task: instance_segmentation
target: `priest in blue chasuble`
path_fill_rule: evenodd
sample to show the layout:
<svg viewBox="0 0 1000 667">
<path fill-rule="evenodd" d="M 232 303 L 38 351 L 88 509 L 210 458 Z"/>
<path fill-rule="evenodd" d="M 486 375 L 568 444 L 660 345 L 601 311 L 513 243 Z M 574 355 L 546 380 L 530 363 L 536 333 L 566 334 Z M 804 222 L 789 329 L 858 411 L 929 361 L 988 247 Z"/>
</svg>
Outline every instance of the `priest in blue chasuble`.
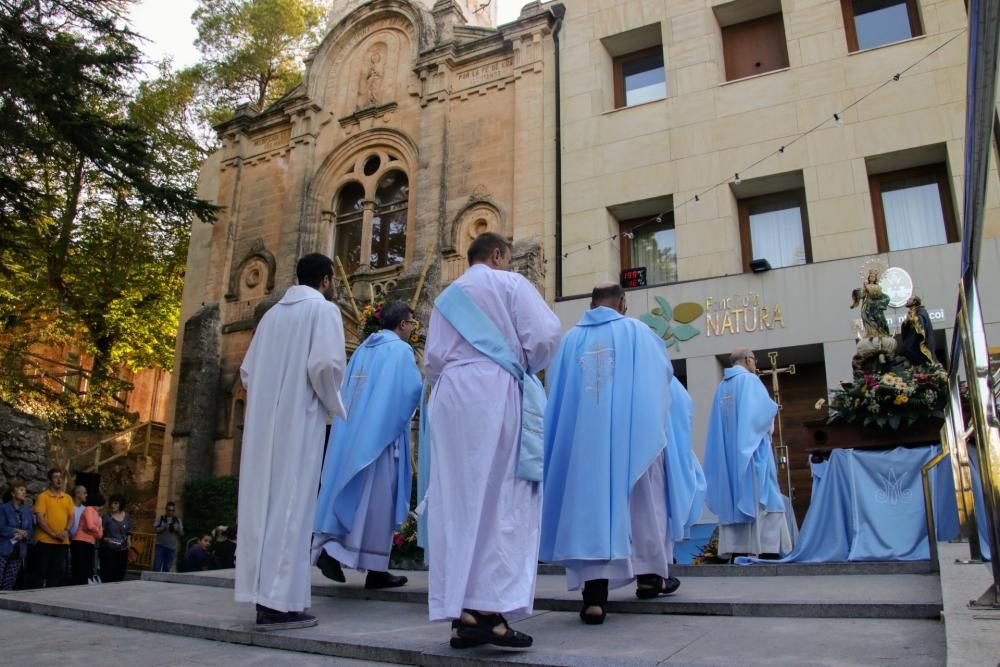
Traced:
<svg viewBox="0 0 1000 667">
<path fill-rule="evenodd" d="M 663 341 L 642 322 L 625 317 L 625 293 L 617 283 L 604 283 L 593 289 L 591 308 L 565 337 L 549 372 L 550 395 L 545 418 L 545 473 L 540 560 L 565 565 L 569 590 L 583 589 L 582 621 L 590 625 L 603 623 L 609 588 L 618 588 L 638 579 L 637 596 L 645 599 L 672 592 L 667 580 L 674 549 L 669 528 L 666 466 L 673 372 Z"/>
<path fill-rule="evenodd" d="M 756 372 L 755 352 L 746 348 L 738 348 L 730 354 L 731 367 L 725 370 L 723 379 L 715 394 L 708 426 L 704 463 L 707 486 L 706 506 L 720 518 L 719 555 L 758 555 L 775 558 L 791 550 L 792 544 L 785 513 L 785 503 L 778 484 L 777 471 L 771 448 L 771 435 L 778 406 L 771 398 Z"/>
<path fill-rule="evenodd" d="M 365 588 L 374 589 L 402 586 L 408 579 L 388 573 L 393 531 L 400 527 L 408 515 L 412 478 L 409 437 L 411 420 L 420 397 L 422 380 L 409 339 L 416 325 L 413 310 L 406 304 L 395 302 L 384 305 L 381 314 L 381 330 L 369 336 L 355 352 L 347 368 L 341 391 L 346 405 L 347 417 L 334 419 L 324 462 L 312 544 L 313 559 L 328 578 L 344 582 L 341 564 L 367 572 Z"/>
</svg>

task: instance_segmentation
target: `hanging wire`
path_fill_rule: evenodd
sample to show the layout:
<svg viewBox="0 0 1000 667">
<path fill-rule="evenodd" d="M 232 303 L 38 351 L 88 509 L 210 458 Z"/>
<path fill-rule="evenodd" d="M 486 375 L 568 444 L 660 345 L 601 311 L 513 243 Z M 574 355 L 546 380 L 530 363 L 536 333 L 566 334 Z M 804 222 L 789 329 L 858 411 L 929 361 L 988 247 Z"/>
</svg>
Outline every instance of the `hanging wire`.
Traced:
<svg viewBox="0 0 1000 667">
<path fill-rule="evenodd" d="M 691 202 L 699 202 L 700 198 L 720 187 L 729 184 L 739 185 L 741 181 L 740 173 L 746 173 L 776 155 L 785 153 L 786 149 L 802 139 L 814 133 L 832 120 L 838 125 L 842 125 L 844 113 L 857 105 L 886 86 L 899 81 L 901 77 L 965 33 L 967 29 L 963 28 L 936 47 L 912 63 L 832 115 L 828 115 L 821 121 L 809 129 L 797 135 L 773 151 L 767 154 L 734 173 L 734 177 L 724 179 L 684 200 L 668 209 L 632 226 L 629 232 L 623 232 L 622 236 L 633 239 L 635 230 L 653 222 L 660 225 L 664 218 Z M 618 237 L 617 233 L 608 237 L 584 243 L 582 247 L 562 252 L 564 259 L 580 252 L 590 251 L 596 246 L 613 241 Z"/>
</svg>

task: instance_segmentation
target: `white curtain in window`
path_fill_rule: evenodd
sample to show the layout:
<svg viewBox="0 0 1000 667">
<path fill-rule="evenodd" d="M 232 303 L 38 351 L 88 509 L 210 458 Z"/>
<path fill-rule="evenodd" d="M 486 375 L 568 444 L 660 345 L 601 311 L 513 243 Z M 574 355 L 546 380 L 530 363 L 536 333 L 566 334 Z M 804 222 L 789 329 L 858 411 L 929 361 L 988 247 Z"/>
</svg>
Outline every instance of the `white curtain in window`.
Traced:
<svg viewBox="0 0 1000 667">
<path fill-rule="evenodd" d="M 905 180 L 883 185 L 882 199 L 889 250 L 903 250 L 947 243 L 947 239 L 939 189 L 936 181 L 927 184 L 927 178 Z"/>
<path fill-rule="evenodd" d="M 658 228 L 651 227 L 637 229 L 631 244 L 631 257 L 632 265 L 628 268 L 647 267 L 647 284 L 652 285 L 676 282 L 677 278 L 675 243 L 675 230 L 671 228 Z"/>
<path fill-rule="evenodd" d="M 798 204 L 789 208 L 787 204 L 768 206 L 759 209 L 751 208 L 749 219 L 751 237 L 752 259 L 767 259 L 772 268 L 806 264 L 806 258 L 800 209 Z"/>
</svg>

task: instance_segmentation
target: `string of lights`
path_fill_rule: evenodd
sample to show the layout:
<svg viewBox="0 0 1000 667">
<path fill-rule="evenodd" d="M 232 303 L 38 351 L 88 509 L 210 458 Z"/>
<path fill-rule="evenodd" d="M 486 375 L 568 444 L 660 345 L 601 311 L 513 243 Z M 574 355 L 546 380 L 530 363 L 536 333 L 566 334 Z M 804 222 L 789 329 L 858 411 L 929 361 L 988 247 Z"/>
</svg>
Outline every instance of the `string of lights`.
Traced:
<svg viewBox="0 0 1000 667">
<path fill-rule="evenodd" d="M 775 156 L 784 153 L 791 146 L 820 129 L 832 121 L 839 126 L 843 126 L 843 118 L 845 113 L 885 87 L 899 81 L 903 76 L 965 33 L 967 29 L 963 28 L 933 49 L 906 67 L 899 71 L 832 115 L 828 116 L 811 128 L 795 136 L 774 150 L 753 162 L 734 172 L 732 177 L 727 177 L 673 206 L 633 226 L 630 231 L 612 234 L 606 237 L 580 244 L 576 248 L 562 252 L 563 259 L 567 259 L 572 255 L 593 250 L 594 247 L 617 240 L 620 235 L 630 239 L 634 237 L 635 230 L 650 223 L 662 224 L 664 218 L 681 208 L 691 203 L 700 202 L 701 198 L 724 185 L 732 184 L 738 186 L 741 182 L 741 174 L 745 175 L 761 164 Z"/>
</svg>

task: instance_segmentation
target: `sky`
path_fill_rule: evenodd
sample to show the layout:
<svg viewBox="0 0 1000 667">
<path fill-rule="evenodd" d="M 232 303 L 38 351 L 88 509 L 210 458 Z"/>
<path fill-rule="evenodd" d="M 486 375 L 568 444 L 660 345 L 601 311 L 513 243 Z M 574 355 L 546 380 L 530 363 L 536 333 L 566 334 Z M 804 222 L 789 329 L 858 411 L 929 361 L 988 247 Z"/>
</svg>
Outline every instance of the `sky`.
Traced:
<svg viewBox="0 0 1000 667">
<path fill-rule="evenodd" d="M 157 62 L 166 57 L 171 57 L 176 68 L 188 66 L 197 61 L 199 54 L 193 43 L 197 34 L 189 19 L 197 4 L 197 0 L 140 0 L 134 7 L 131 13 L 133 29 L 148 40 L 144 45 L 144 52 L 150 61 Z M 494 0 L 498 7 L 498 23 L 502 24 L 513 20 L 520 14 L 520 8 L 529 0 Z M 149 68 L 151 75 L 156 70 Z"/>
</svg>

